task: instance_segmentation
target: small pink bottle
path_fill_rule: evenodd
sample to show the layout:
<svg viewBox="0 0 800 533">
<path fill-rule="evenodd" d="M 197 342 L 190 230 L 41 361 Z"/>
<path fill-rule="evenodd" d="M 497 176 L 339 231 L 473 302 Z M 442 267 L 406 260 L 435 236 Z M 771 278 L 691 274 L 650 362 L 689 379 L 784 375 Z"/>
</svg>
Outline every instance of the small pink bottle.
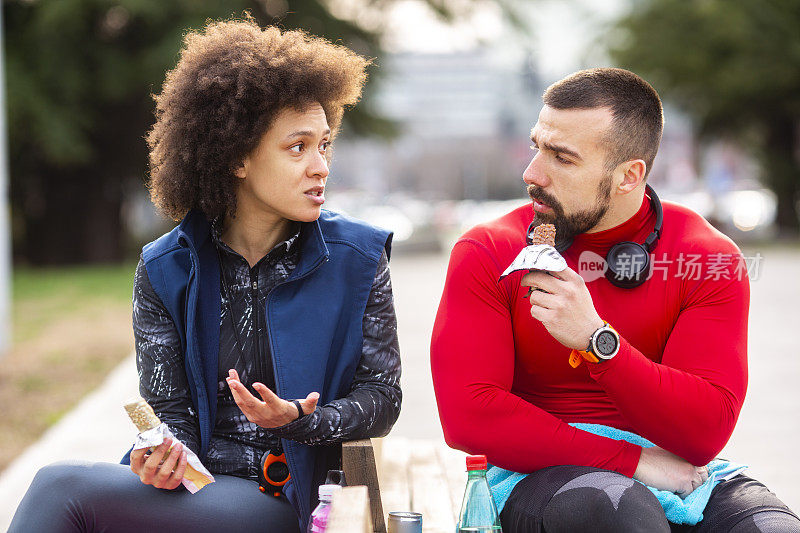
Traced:
<svg viewBox="0 0 800 533">
<path fill-rule="evenodd" d="M 327 524 L 331 506 L 330 503 L 334 493 L 342 489 L 341 485 L 333 484 L 324 484 L 319 486 L 319 498 L 320 502 L 311 515 L 306 533 L 324 533 L 327 528 Z"/>
</svg>

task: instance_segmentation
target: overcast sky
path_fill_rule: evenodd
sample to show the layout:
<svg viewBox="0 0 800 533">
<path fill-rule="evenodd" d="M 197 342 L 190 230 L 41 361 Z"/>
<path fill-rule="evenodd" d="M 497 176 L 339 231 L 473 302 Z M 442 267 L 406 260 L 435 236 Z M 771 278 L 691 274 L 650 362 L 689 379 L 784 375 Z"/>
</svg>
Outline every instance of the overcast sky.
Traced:
<svg viewBox="0 0 800 533">
<path fill-rule="evenodd" d="M 437 52 L 472 49 L 482 42 L 492 43 L 510 55 L 520 54 L 531 49 L 540 72 L 545 79 L 555 79 L 585 66 L 604 66 L 608 61 L 592 43 L 602 31 L 603 22 L 615 18 L 626 5 L 626 0 L 606 0 L 599 2 L 588 0 L 520 0 L 530 21 L 531 32 L 528 36 L 520 35 L 511 37 L 503 22 L 499 9 L 490 2 L 477 10 L 472 18 L 452 26 L 439 22 L 420 0 L 404 0 L 395 4 L 390 14 L 392 22 L 387 30 L 386 45 L 390 51 Z"/>
</svg>

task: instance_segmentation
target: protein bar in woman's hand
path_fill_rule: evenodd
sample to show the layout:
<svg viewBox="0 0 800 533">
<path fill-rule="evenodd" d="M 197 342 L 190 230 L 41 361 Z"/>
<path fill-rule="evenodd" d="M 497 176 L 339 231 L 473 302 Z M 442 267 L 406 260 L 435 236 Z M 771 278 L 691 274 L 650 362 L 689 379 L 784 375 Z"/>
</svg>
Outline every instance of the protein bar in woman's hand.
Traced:
<svg viewBox="0 0 800 533">
<path fill-rule="evenodd" d="M 124 407 L 130 418 L 139 431 L 133 449 L 149 449 L 159 445 L 167 438 L 171 439 L 173 443 L 171 449 L 180 441 L 174 436 L 166 424 L 162 423 L 148 403 L 143 398 L 137 398 L 126 403 Z M 215 481 L 213 476 L 202 464 L 199 459 L 193 451 L 181 443 L 183 448 L 187 455 L 187 464 L 182 483 L 193 495 L 206 485 Z"/>
<path fill-rule="evenodd" d="M 142 398 L 129 401 L 124 407 L 130 419 L 136 426 L 140 433 L 147 431 L 156 427 L 162 423 L 154 412 L 151 406 Z"/>
</svg>

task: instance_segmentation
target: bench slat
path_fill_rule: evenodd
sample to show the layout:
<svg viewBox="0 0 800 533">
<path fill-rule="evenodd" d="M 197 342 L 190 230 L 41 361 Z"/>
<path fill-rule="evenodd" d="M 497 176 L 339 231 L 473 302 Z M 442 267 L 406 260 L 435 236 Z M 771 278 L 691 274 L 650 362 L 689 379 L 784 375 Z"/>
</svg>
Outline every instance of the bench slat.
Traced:
<svg viewBox="0 0 800 533">
<path fill-rule="evenodd" d="M 331 509 L 326 529 L 330 533 L 372 533 L 371 513 L 367 487 L 363 486 L 347 486 L 338 492 L 334 493 L 331 504 Z"/>
<path fill-rule="evenodd" d="M 386 513 L 394 511 L 411 511 L 410 498 L 410 490 L 408 464 L 409 444 L 408 439 L 402 438 L 383 439 L 382 448 L 382 459 L 378 471 L 380 482 L 383 507 Z"/>
<path fill-rule="evenodd" d="M 386 533 L 386 529 L 382 505 L 381 492 L 376 467 L 376 463 L 372 445 L 370 439 L 343 442 L 342 448 L 342 466 L 348 486 L 363 485 L 367 487 L 370 502 L 371 518 L 375 533 Z"/>
<path fill-rule="evenodd" d="M 455 528 L 455 518 L 447 480 L 437 455 L 436 446 L 432 443 L 424 441 L 416 441 L 411 449 L 411 457 L 409 467 L 412 492 L 412 509 L 423 514 L 423 533 L 452 533 Z"/>
</svg>

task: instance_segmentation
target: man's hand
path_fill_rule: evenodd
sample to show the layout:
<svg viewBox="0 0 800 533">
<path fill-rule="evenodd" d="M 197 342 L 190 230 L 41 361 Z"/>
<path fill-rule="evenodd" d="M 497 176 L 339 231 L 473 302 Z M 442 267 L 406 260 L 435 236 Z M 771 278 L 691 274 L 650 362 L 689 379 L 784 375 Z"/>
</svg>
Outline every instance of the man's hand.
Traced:
<svg viewBox="0 0 800 533">
<path fill-rule="evenodd" d="M 130 455 L 130 466 L 132 471 L 139 476 L 142 483 L 163 489 L 175 489 L 180 485 L 185 473 L 187 462 L 187 455 L 179 442 L 169 449 L 173 441 L 170 439 L 166 439 L 147 456 L 147 449 L 133 450 Z"/>
<path fill-rule="evenodd" d="M 662 490 L 673 492 L 684 498 L 694 490 L 705 482 L 708 477 L 708 470 L 706 466 L 696 467 L 680 457 L 656 446 L 657 447 L 643 448 L 638 465 L 633 477 L 646 485 Z"/>
<path fill-rule="evenodd" d="M 591 336 L 597 329 L 603 326 L 604 322 L 595 310 L 592 299 L 583 279 L 568 266 L 563 272 L 549 273 L 541 271 L 532 271 L 522 277 L 521 286 L 529 286 L 534 289 L 529 298 L 531 305 L 531 315 L 542 323 L 547 330 L 555 339 L 568 348 L 582 350 L 587 350 Z"/>
<path fill-rule="evenodd" d="M 293 421 L 300 416 L 294 403 L 280 398 L 264 385 L 258 382 L 253 384 L 253 388 L 258 392 L 262 399 L 260 400 L 251 394 L 241 382 L 236 370 L 231 369 L 226 380 L 231 390 L 234 399 L 248 420 L 264 428 L 273 428 L 281 426 Z M 304 400 L 299 400 L 304 414 L 309 414 L 315 410 L 320 395 L 316 392 L 312 392 Z"/>
</svg>

